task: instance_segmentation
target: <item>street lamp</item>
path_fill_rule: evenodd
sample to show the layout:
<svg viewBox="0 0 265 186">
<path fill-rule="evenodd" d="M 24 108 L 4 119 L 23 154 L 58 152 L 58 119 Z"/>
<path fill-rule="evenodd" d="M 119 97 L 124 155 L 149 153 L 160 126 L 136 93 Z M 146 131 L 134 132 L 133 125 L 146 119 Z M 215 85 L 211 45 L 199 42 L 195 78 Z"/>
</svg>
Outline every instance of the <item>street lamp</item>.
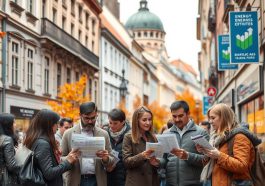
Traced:
<svg viewBox="0 0 265 186">
<path fill-rule="evenodd" d="M 120 92 L 121 100 L 125 99 L 127 92 L 127 88 L 126 81 L 124 77 L 125 70 L 123 68 L 122 73 L 122 77 L 120 87 L 119 86 Z"/>
</svg>

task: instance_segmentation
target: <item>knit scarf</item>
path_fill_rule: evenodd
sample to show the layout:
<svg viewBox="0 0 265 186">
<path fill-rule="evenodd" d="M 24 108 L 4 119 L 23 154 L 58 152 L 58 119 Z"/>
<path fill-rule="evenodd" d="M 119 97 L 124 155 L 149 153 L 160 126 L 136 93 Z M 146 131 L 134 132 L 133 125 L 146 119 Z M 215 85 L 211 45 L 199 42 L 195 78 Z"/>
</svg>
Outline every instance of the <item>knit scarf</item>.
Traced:
<svg viewBox="0 0 265 186">
<path fill-rule="evenodd" d="M 205 181 L 211 178 L 212 173 L 214 165 L 215 165 L 216 161 L 215 159 L 210 159 L 209 161 L 204 167 L 201 174 L 201 181 Z M 216 148 L 219 149 L 219 145 L 222 143 L 225 138 L 225 136 L 221 136 L 216 134 L 217 133 L 213 133 L 210 138 L 210 139 L 209 143 Z"/>
<path fill-rule="evenodd" d="M 120 137 L 125 131 L 127 127 L 126 124 L 125 124 L 121 130 L 117 132 L 114 132 L 110 129 L 109 128 L 110 134 L 110 135 L 114 140 L 115 141 L 117 142 L 120 138 Z"/>
</svg>

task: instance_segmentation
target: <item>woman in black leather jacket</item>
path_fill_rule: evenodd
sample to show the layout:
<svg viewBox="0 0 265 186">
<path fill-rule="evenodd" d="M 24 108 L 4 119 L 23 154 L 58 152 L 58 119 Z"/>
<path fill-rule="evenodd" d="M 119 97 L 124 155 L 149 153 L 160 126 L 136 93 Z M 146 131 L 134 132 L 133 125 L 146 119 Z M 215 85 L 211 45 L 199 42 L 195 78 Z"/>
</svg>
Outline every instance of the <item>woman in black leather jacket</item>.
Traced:
<svg viewBox="0 0 265 186">
<path fill-rule="evenodd" d="M 0 115 L 0 142 L 1 140 L 0 149 L 0 168 L 2 168 L 5 166 L 6 166 L 9 172 L 18 175 L 20 168 L 17 163 L 14 157 L 15 155 L 15 148 L 13 147 L 18 145 L 17 138 L 15 135 L 14 130 L 14 126 L 15 120 L 13 115 L 12 114 L 2 113 Z"/>
<path fill-rule="evenodd" d="M 58 127 L 57 124 L 60 118 L 58 114 L 50 110 L 44 109 L 39 111 L 32 121 L 26 133 L 26 137 L 24 141 L 24 145 L 33 151 L 37 160 L 39 169 L 40 169 L 45 179 L 47 186 L 63 186 L 62 174 L 72 168 L 72 164 L 78 160 L 80 153 L 76 150 L 72 150 L 68 155 L 64 161 L 60 161 L 60 157 L 58 157 L 58 147 L 54 135 Z"/>
</svg>

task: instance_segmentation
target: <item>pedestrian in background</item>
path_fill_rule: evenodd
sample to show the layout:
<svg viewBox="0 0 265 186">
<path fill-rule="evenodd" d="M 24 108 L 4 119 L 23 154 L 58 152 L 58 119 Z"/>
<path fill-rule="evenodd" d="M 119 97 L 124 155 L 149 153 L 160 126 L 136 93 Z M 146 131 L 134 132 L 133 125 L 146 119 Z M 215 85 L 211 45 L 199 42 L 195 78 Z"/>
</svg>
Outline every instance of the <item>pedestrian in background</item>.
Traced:
<svg viewBox="0 0 265 186">
<path fill-rule="evenodd" d="M 65 174 L 66 180 L 66 186 L 107 186 L 107 178 L 106 169 L 113 164 L 113 158 L 111 154 L 111 148 L 109 136 L 107 132 L 96 125 L 97 117 L 98 116 L 97 107 L 94 102 L 88 102 L 80 104 L 80 121 L 72 128 L 66 131 L 63 136 L 62 145 L 62 156 L 67 155 L 71 151 L 72 133 L 84 135 L 88 137 L 104 137 L 105 141 L 105 150 L 99 150 L 96 154 L 98 158 L 92 158 L 80 157 L 80 160 L 74 164 L 74 168 L 70 171 Z"/>
<path fill-rule="evenodd" d="M 72 168 L 72 164 L 77 161 L 80 154 L 77 150 L 73 150 L 67 155 L 66 160 L 60 162 L 60 157 L 56 156 L 58 149 L 54 135 L 56 132 L 58 126 L 58 122 L 60 118 L 58 114 L 52 111 L 47 109 L 42 109 L 44 110 L 39 111 L 33 119 L 26 132 L 26 136 L 23 144 L 28 148 L 34 151 L 34 156 L 36 160 L 37 164 L 36 164 L 40 169 L 45 179 L 47 186 L 63 186 L 62 174 Z"/>
<path fill-rule="evenodd" d="M 108 186 L 124 186 L 125 184 L 126 174 L 126 170 L 123 163 L 122 158 L 122 147 L 124 136 L 131 128 L 127 122 L 126 123 L 126 118 L 125 113 L 120 109 L 116 109 L 116 108 L 111 110 L 108 114 L 109 123 L 109 127 L 107 130 L 109 135 L 112 148 L 112 153 L 116 160 L 116 164 L 115 164 L 106 170 L 108 170 L 107 174 L 108 182 Z"/>
<path fill-rule="evenodd" d="M 6 113 L 1 113 L 0 116 L 0 142 L 1 140 L 0 147 L 1 151 L 0 152 L 0 174 L 1 178 L 0 181 L 0 185 L 1 185 L 4 178 L 3 177 L 4 169 L 6 168 L 7 169 L 9 173 L 13 175 L 13 184 L 18 182 L 18 181 L 17 177 L 20 170 L 20 168 L 15 159 L 15 148 L 18 144 L 17 137 L 15 134 L 14 130 L 15 120 L 14 115 Z"/>
<path fill-rule="evenodd" d="M 209 121 L 204 121 L 200 123 L 199 126 L 205 129 L 208 133 L 209 134 L 210 134 L 211 124 L 210 125 Z"/>
<path fill-rule="evenodd" d="M 62 138 L 65 131 L 73 126 L 73 122 L 72 119 L 68 118 L 61 118 L 59 122 L 59 127 L 55 135 L 55 138 L 59 143 L 61 147 Z"/>
<path fill-rule="evenodd" d="M 205 156 L 198 152 L 196 148 L 195 143 L 191 140 L 191 136 L 202 135 L 207 139 L 209 139 L 208 133 L 203 129 L 194 123 L 194 122 L 190 117 L 190 113 L 188 104 L 184 101 L 176 101 L 171 104 L 170 108 L 172 117 L 174 124 L 170 129 L 163 133 L 170 134 L 175 134 L 180 148 L 174 148 L 171 153 L 167 154 L 161 159 L 160 164 L 161 167 L 166 169 L 166 186 L 201 186 L 200 179 L 201 172 L 203 168 L 203 161 L 205 158 Z"/>
<path fill-rule="evenodd" d="M 142 106 L 136 110 L 133 114 L 132 119 L 132 131 L 126 134 L 124 138 L 122 151 L 123 153 L 123 160 L 124 164 L 127 169 L 126 182 L 126 186 L 159 186 L 159 181 L 158 177 L 157 168 L 159 165 L 159 161 L 154 157 L 150 157 L 153 152 L 152 150 L 146 150 L 146 142 L 158 142 L 153 132 L 153 115 L 151 111 L 146 108 L 147 107 Z"/>
<path fill-rule="evenodd" d="M 197 144 L 197 149 L 207 155 L 210 159 L 206 166 L 204 168 L 202 173 L 201 178 L 204 182 L 204 185 L 216 186 L 225 185 L 231 185 L 233 180 L 238 180 L 242 185 L 247 186 L 252 186 L 251 178 L 250 173 L 251 167 L 254 161 L 255 153 L 253 145 L 254 143 L 256 145 L 260 143 L 260 140 L 249 132 L 248 130 L 241 128 L 236 120 L 236 116 L 231 108 L 225 104 L 221 103 L 214 106 L 209 109 L 207 114 L 213 129 L 213 134 L 211 135 L 210 144 L 214 145 L 214 150 L 205 149 L 198 145 Z M 241 130 L 241 133 L 235 133 L 233 141 L 233 146 L 229 147 L 230 142 L 229 142 L 231 138 L 227 137 L 236 130 Z M 233 154 L 230 154 L 229 150 L 233 150 Z"/>
</svg>

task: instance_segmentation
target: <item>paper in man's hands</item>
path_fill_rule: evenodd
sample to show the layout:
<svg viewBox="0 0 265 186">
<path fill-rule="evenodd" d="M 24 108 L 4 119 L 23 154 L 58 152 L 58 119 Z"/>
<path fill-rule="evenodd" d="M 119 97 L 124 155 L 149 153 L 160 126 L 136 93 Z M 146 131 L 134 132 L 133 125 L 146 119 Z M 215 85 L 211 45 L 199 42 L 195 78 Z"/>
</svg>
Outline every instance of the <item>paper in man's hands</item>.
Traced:
<svg viewBox="0 0 265 186">
<path fill-rule="evenodd" d="M 163 148 L 163 152 L 166 153 L 170 153 L 173 148 L 179 148 L 179 145 L 175 134 L 158 134 L 160 135 L 156 135 L 158 142 L 162 144 Z"/>
</svg>

